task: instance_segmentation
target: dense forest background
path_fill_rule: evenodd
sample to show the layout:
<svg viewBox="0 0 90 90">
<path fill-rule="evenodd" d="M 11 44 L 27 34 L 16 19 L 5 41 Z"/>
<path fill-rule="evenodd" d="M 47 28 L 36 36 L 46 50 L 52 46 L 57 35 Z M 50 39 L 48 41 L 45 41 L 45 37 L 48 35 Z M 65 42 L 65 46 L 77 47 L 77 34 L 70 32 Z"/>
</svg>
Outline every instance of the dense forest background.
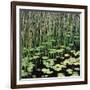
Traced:
<svg viewBox="0 0 90 90">
<path fill-rule="evenodd" d="M 21 77 L 23 78 L 27 78 L 46 77 L 51 77 L 72 76 L 76 76 L 80 75 L 80 58 L 79 60 L 80 54 L 80 13 L 72 12 L 67 12 L 49 11 L 44 11 L 32 10 L 28 10 L 20 9 L 20 35 L 21 59 Z"/>
</svg>

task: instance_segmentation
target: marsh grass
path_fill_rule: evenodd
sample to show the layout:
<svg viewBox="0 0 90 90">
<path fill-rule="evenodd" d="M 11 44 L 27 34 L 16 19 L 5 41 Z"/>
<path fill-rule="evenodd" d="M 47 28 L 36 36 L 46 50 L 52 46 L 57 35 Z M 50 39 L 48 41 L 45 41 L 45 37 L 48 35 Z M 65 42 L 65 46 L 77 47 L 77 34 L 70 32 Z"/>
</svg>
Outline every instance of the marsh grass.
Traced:
<svg viewBox="0 0 90 90">
<path fill-rule="evenodd" d="M 80 75 L 80 17 L 79 13 L 62 12 L 58 12 L 52 11 L 54 12 L 47 11 L 43 11 L 25 10 L 21 9 L 20 12 L 20 32 L 21 39 L 20 37 L 21 44 L 20 42 L 21 52 L 21 66 L 20 70 L 21 74 L 21 78 L 36 78 L 57 77 L 76 76 L 78 76 Z"/>
</svg>

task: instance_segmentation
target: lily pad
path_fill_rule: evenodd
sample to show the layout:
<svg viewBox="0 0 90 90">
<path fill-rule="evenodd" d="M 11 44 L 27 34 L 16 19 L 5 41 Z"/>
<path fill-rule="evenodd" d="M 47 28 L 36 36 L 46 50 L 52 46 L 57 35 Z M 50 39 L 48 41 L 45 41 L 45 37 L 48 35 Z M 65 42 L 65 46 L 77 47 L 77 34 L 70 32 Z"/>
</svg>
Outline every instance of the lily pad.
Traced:
<svg viewBox="0 0 90 90">
<path fill-rule="evenodd" d="M 75 53 L 75 50 L 71 50 L 71 53 Z"/>
<path fill-rule="evenodd" d="M 73 43 L 70 43 L 69 46 L 72 47 L 73 47 Z"/>
<path fill-rule="evenodd" d="M 42 58 L 43 60 L 47 60 L 49 58 L 47 56 L 43 56 Z"/>
<path fill-rule="evenodd" d="M 40 56 L 42 54 L 40 53 L 35 53 L 36 56 Z"/>
<path fill-rule="evenodd" d="M 57 71 L 61 71 L 62 69 L 61 65 L 59 64 L 55 64 L 57 65 L 53 66 L 53 69 Z"/>
<path fill-rule="evenodd" d="M 64 57 L 60 57 L 61 61 L 62 60 L 66 59 Z"/>
<path fill-rule="evenodd" d="M 59 73 L 58 72 L 57 77 L 64 77 L 66 76 L 62 73 Z"/>
<path fill-rule="evenodd" d="M 54 72 L 49 70 L 51 69 L 49 69 L 43 68 L 42 71 L 43 73 L 48 74 L 52 74 Z"/>
<path fill-rule="evenodd" d="M 35 65 L 30 62 L 31 63 L 28 63 L 27 71 L 30 72 L 32 72 L 33 68 Z"/>
<path fill-rule="evenodd" d="M 47 59 L 49 60 L 45 60 L 44 59 L 43 64 L 47 67 L 53 68 L 52 67 L 54 64 L 54 59 Z"/>
<path fill-rule="evenodd" d="M 76 66 L 81 64 L 79 63 L 81 62 L 75 62 L 74 65 L 76 65 Z"/>
<path fill-rule="evenodd" d="M 79 71 L 80 69 L 81 68 L 76 68 L 73 70 Z"/>
<path fill-rule="evenodd" d="M 74 54 L 75 58 L 78 58 L 80 55 L 80 51 L 79 51 Z"/>
<path fill-rule="evenodd" d="M 32 78 L 36 78 L 36 75 L 32 75 Z"/>
<path fill-rule="evenodd" d="M 39 56 L 33 56 L 33 60 L 34 58 L 35 60 L 39 58 Z"/>
<path fill-rule="evenodd" d="M 70 55 L 68 54 L 64 54 L 64 56 L 66 59 L 70 57 Z"/>
<path fill-rule="evenodd" d="M 46 78 L 49 76 L 47 75 L 43 76 Z"/>
<path fill-rule="evenodd" d="M 65 70 L 69 73 L 67 74 L 72 74 L 74 72 L 72 71 L 74 70 L 70 69 Z"/>
<path fill-rule="evenodd" d="M 63 53 L 64 51 L 64 49 L 60 49 L 55 51 L 58 53 Z"/>
<path fill-rule="evenodd" d="M 72 76 L 79 76 L 78 72 L 73 72 Z"/>
<path fill-rule="evenodd" d="M 29 61 L 28 57 L 24 57 L 26 58 L 23 58 L 21 62 L 21 66 L 26 67 L 28 65 L 28 61 Z"/>
<path fill-rule="evenodd" d="M 23 70 L 21 70 L 21 77 L 25 77 L 29 74 Z"/>
<path fill-rule="evenodd" d="M 60 48 L 63 49 L 66 47 L 63 45 L 61 45 Z"/>
</svg>

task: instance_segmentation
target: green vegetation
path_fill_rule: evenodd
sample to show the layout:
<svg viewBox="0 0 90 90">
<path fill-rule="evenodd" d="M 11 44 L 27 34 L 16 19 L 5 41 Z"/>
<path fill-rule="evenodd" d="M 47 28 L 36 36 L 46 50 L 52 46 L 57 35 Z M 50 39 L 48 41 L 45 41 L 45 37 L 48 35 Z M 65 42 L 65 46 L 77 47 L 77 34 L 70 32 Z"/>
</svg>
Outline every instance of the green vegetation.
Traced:
<svg viewBox="0 0 90 90">
<path fill-rule="evenodd" d="M 48 11 L 43 11 L 27 10 L 21 9 L 20 12 L 20 35 L 21 59 L 21 66 L 20 70 L 21 74 L 21 78 L 40 78 L 53 77 L 57 77 L 74 76 L 79 76 L 80 74 L 80 17 L 79 13 L 62 12 L 58 12 L 52 11 L 54 12 Z"/>
</svg>

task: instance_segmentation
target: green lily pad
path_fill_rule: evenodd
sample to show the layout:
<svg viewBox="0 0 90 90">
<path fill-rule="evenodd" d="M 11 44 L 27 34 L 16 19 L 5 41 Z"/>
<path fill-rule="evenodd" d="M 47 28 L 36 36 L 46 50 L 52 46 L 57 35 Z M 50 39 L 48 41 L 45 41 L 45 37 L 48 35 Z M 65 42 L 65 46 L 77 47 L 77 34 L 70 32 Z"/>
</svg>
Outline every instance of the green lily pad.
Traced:
<svg viewBox="0 0 90 90">
<path fill-rule="evenodd" d="M 64 61 L 60 64 L 66 65 L 70 62 L 67 60 Z"/>
<path fill-rule="evenodd" d="M 63 49 L 66 47 L 63 45 L 61 45 L 60 48 Z"/>
<path fill-rule="evenodd" d="M 66 59 L 64 57 L 60 57 L 61 61 L 62 60 Z"/>
<path fill-rule="evenodd" d="M 66 76 L 62 73 L 59 73 L 58 72 L 57 77 L 64 77 Z"/>
<path fill-rule="evenodd" d="M 47 60 L 49 58 L 47 56 L 43 56 L 42 59 Z"/>
<path fill-rule="evenodd" d="M 32 78 L 36 78 L 36 75 L 32 75 Z"/>
<path fill-rule="evenodd" d="M 74 55 L 77 59 L 80 55 L 80 51 L 79 51 L 75 53 Z"/>
<path fill-rule="evenodd" d="M 40 53 L 35 53 L 36 56 L 40 56 L 42 54 Z"/>
<path fill-rule="evenodd" d="M 79 76 L 78 72 L 73 72 L 72 76 Z"/>
<path fill-rule="evenodd" d="M 75 50 L 73 50 L 69 51 L 73 54 L 75 53 Z"/>
<path fill-rule="evenodd" d="M 30 72 L 32 72 L 33 68 L 35 65 L 30 62 L 31 63 L 28 63 L 27 71 Z"/>
<path fill-rule="evenodd" d="M 32 61 L 33 59 L 33 57 L 31 57 L 30 56 L 29 61 Z"/>
<path fill-rule="evenodd" d="M 35 60 L 39 58 L 39 56 L 33 56 L 33 60 L 34 58 Z"/>
<path fill-rule="evenodd" d="M 43 73 L 48 74 L 52 74 L 54 72 L 49 70 L 51 69 L 49 69 L 43 68 L 42 71 Z"/>
<path fill-rule="evenodd" d="M 81 69 L 79 68 L 74 68 L 74 70 L 79 71 Z"/>
<path fill-rule="evenodd" d="M 71 36 L 69 34 L 65 35 L 69 38 Z"/>
<path fill-rule="evenodd" d="M 71 56 L 68 54 L 64 54 L 65 59 L 66 58 L 69 58 Z"/>
<path fill-rule="evenodd" d="M 21 62 L 21 66 L 27 67 L 26 66 L 28 65 L 28 61 L 29 61 L 28 57 L 24 57 L 26 58 L 23 58 Z"/>
<path fill-rule="evenodd" d="M 28 73 L 23 70 L 21 70 L 21 77 L 24 77 L 28 75 Z"/>
<path fill-rule="evenodd" d="M 61 71 L 62 70 L 62 66 L 59 64 L 55 64 L 57 65 L 53 66 L 53 69 L 57 71 Z"/>
<path fill-rule="evenodd" d="M 74 39 L 77 39 L 75 40 L 79 39 L 79 36 L 74 36 Z"/>
<path fill-rule="evenodd" d="M 70 43 L 69 46 L 72 47 L 73 45 L 73 43 Z"/>
<path fill-rule="evenodd" d="M 81 62 L 75 62 L 74 65 L 76 65 L 76 66 L 81 64 L 79 63 Z"/>
<path fill-rule="evenodd" d="M 29 48 L 31 49 L 28 51 L 32 52 L 36 49 L 32 48 Z"/>
<path fill-rule="evenodd" d="M 47 59 L 49 60 L 44 60 L 43 63 L 46 67 L 48 67 L 52 68 L 53 64 L 54 66 L 54 61 L 56 60 L 52 59 Z"/>
<path fill-rule="evenodd" d="M 47 75 L 43 76 L 46 78 L 49 76 Z"/>
<path fill-rule="evenodd" d="M 49 49 L 49 53 L 56 53 L 56 49 Z"/>
<path fill-rule="evenodd" d="M 71 51 L 71 48 L 70 47 L 66 47 L 66 51 L 69 52 Z"/>
<path fill-rule="evenodd" d="M 64 51 L 64 49 L 60 49 L 55 51 L 58 53 L 63 53 Z"/>
<path fill-rule="evenodd" d="M 70 69 L 65 70 L 69 73 L 67 74 L 72 74 L 74 72 L 72 71 L 74 70 Z"/>
<path fill-rule="evenodd" d="M 44 78 L 46 76 L 43 75 L 40 77 Z"/>
</svg>

